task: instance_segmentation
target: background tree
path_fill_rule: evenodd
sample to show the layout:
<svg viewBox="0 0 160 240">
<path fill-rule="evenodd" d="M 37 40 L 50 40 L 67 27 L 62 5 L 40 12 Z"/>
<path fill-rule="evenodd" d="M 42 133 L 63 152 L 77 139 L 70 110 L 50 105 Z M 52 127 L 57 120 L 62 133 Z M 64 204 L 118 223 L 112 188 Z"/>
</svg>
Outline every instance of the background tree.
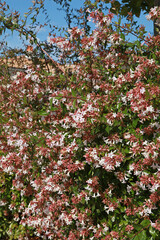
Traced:
<svg viewBox="0 0 160 240">
<path fill-rule="evenodd" d="M 36 62 L 35 59 L 44 58 L 47 63 L 48 56 L 58 56 L 59 52 L 57 48 L 54 44 L 50 45 L 47 41 L 41 42 L 37 40 L 37 27 L 42 28 L 48 26 L 50 30 L 48 34 L 49 36 L 53 36 L 57 31 L 62 32 L 62 29 L 57 26 L 52 25 L 49 16 L 45 7 L 45 0 L 37 1 L 32 1 L 32 5 L 30 6 L 28 10 L 25 14 L 25 16 L 21 16 L 18 11 L 12 12 L 9 5 L 5 2 L 0 2 L 0 34 L 4 34 L 7 29 L 12 32 L 18 31 L 20 37 L 25 37 L 25 39 L 29 41 L 29 44 L 34 45 L 34 50 L 31 56 L 34 60 L 34 63 L 37 64 L 37 60 Z M 73 8 L 71 4 L 72 0 L 52 0 L 57 4 L 57 8 L 61 11 L 65 11 L 65 19 L 67 24 L 67 28 L 73 28 L 74 26 L 78 26 L 85 29 L 85 33 L 87 36 L 90 32 L 91 28 L 90 24 L 88 20 L 89 13 L 87 9 L 91 11 L 96 9 L 107 10 L 111 6 L 111 11 L 123 17 L 128 17 L 130 12 L 138 18 L 143 10 L 145 13 L 149 12 L 151 7 L 160 5 L 160 0 L 140 0 L 136 1 L 132 0 L 113 1 L 105 0 L 84 0 L 80 9 Z M 154 22 L 154 35 L 158 35 L 158 22 Z M 37 19 L 42 12 L 44 16 L 43 24 Z M 77 60 L 76 56 L 72 56 L 68 61 L 71 62 Z M 29 53 L 25 52 L 26 47 L 26 43 L 24 43 L 25 49 L 23 49 L 23 54 L 27 55 Z M 61 63 L 65 64 L 62 58 Z M 19 49 L 19 52 L 22 52 L 22 49 Z M 56 65 L 54 61 L 52 61 L 54 65 Z M 134 34 L 133 32 L 130 33 Z M 16 51 L 17 54 L 17 48 Z"/>
<path fill-rule="evenodd" d="M 97 7 L 101 8 L 106 9 L 109 3 L 111 4 L 111 11 L 115 13 L 118 11 L 121 16 L 127 17 L 129 12 L 130 12 L 137 17 L 140 17 L 141 12 L 148 13 L 152 7 L 156 6 L 160 6 L 160 0 L 123 0 L 119 1 L 115 0 L 96 0 L 92 1 L 90 0 L 86 0 L 84 1 L 83 10 L 89 8 L 92 10 L 97 8 Z M 62 6 L 64 11 L 66 12 L 66 19 L 68 23 L 68 26 L 71 26 L 71 23 L 73 19 L 79 19 L 78 22 L 80 22 L 80 17 L 77 18 L 77 15 L 73 14 L 74 10 L 72 8 L 71 10 L 70 4 L 71 0 L 52 0 L 54 1 Z M 87 24 L 87 17 L 86 19 L 84 15 L 83 17 L 83 21 L 86 21 L 85 26 L 86 26 L 86 30 L 90 30 L 89 26 Z M 156 31 L 156 26 L 154 21 L 154 35 L 158 35 L 158 31 Z M 81 12 L 80 10 L 79 13 Z"/>
<path fill-rule="evenodd" d="M 160 31 L 160 21 L 158 18 L 155 22 L 154 20 L 154 35 L 158 35 L 158 34 Z M 154 6 L 158 6 L 159 8 L 160 4 L 160 0 L 154 0 Z"/>
</svg>

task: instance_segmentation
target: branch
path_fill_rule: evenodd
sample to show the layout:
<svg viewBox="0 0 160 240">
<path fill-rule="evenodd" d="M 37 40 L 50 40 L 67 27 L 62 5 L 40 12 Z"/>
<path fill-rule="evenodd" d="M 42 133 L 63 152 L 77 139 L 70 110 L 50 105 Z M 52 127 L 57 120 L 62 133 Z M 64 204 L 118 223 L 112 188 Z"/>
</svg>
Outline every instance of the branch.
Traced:
<svg viewBox="0 0 160 240">
<path fill-rule="evenodd" d="M 36 43 L 35 43 L 41 50 L 42 51 L 46 54 L 44 55 L 47 55 L 51 61 L 55 64 L 58 69 L 64 74 L 65 72 L 62 68 L 59 63 L 54 60 L 53 59 L 41 46 L 38 42 L 36 38 L 35 37 L 35 36 L 30 36 L 32 37 L 28 36 L 29 39 L 32 40 L 36 40 Z M 26 34 L 30 34 L 31 35 L 31 33 L 27 31 L 27 30 L 23 28 L 23 31 L 19 30 L 21 29 L 16 28 L 15 30 L 16 30 L 20 33 L 24 33 L 22 34 L 26 36 Z"/>
</svg>

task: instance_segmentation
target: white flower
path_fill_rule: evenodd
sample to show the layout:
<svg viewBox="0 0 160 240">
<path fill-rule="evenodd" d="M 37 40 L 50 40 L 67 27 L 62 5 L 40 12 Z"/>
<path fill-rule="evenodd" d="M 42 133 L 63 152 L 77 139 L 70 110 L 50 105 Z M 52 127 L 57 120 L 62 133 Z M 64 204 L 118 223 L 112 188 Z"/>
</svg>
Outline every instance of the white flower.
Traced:
<svg viewBox="0 0 160 240">
<path fill-rule="evenodd" d="M 115 165 L 115 167 L 119 167 L 120 166 L 120 162 L 116 162 Z"/>
<path fill-rule="evenodd" d="M 107 121 L 108 125 L 112 126 L 113 124 L 111 120 L 107 119 Z"/>
<path fill-rule="evenodd" d="M 145 92 L 145 88 L 143 86 L 140 90 L 140 93 L 144 94 L 143 93 Z"/>
<path fill-rule="evenodd" d="M 137 170 L 133 173 L 137 176 L 140 176 L 141 175 L 141 171 L 137 171 Z"/>
<path fill-rule="evenodd" d="M 86 202 L 88 203 L 88 202 L 90 199 L 91 198 L 86 196 L 85 199 Z"/>
<path fill-rule="evenodd" d="M 108 215 L 110 213 L 108 212 L 113 212 L 114 211 L 114 207 L 109 206 L 108 208 L 108 206 L 104 206 L 104 208 Z"/>
<path fill-rule="evenodd" d="M 113 113 L 113 117 L 116 118 L 117 114 L 115 113 Z"/>
<path fill-rule="evenodd" d="M 107 16 L 105 17 L 103 17 L 103 22 L 106 23 L 107 26 L 109 26 L 111 22 L 111 18 L 110 20 Z"/>
<path fill-rule="evenodd" d="M 155 192 L 160 186 L 160 184 L 154 184 L 150 189 L 151 192 Z"/>
<path fill-rule="evenodd" d="M 91 98 L 90 94 L 87 94 L 87 100 L 90 100 L 90 96 Z"/>
<path fill-rule="evenodd" d="M 0 201 L 0 206 L 3 206 L 7 204 L 8 203 L 1 200 Z"/>
<path fill-rule="evenodd" d="M 131 92 L 128 96 L 128 98 L 130 101 L 133 97 L 133 94 Z"/>
<path fill-rule="evenodd" d="M 133 78 L 134 76 L 134 72 L 131 68 L 130 70 L 130 77 Z"/>
<path fill-rule="evenodd" d="M 128 133 L 126 133 L 124 137 L 126 139 L 128 139 L 132 136 Z"/>
<path fill-rule="evenodd" d="M 87 183 L 92 184 L 92 179 L 90 179 L 86 181 Z"/>
<path fill-rule="evenodd" d="M 114 152 L 116 151 L 112 152 L 112 150 L 109 154 L 108 152 L 108 157 L 113 158 L 115 156 Z"/>
<path fill-rule="evenodd" d="M 95 238 L 95 237 L 94 236 L 89 239 L 92 240 Z"/>
<path fill-rule="evenodd" d="M 152 228 L 153 227 L 155 227 L 155 223 L 154 223 L 150 220 Z"/>
<path fill-rule="evenodd" d="M 134 170 L 134 168 L 133 164 L 129 166 L 129 172 Z"/>
<path fill-rule="evenodd" d="M 146 19 L 149 20 L 151 20 L 151 15 L 149 14 L 150 15 L 146 15 Z"/>
<path fill-rule="evenodd" d="M 150 9 L 150 12 L 155 15 L 157 14 L 157 11 L 158 7 L 156 5 L 155 7 Z"/>
<path fill-rule="evenodd" d="M 149 64 L 151 64 L 155 63 L 154 59 L 150 59 L 148 60 Z"/>
<path fill-rule="evenodd" d="M 150 105 L 150 106 L 146 108 L 146 111 L 151 113 L 154 112 L 154 109 L 152 105 Z"/>
<path fill-rule="evenodd" d="M 93 87 L 96 89 L 97 91 L 100 87 L 97 85 Z"/>
<path fill-rule="evenodd" d="M 150 166 L 154 169 L 157 169 L 159 171 L 160 170 L 160 166 L 156 163 L 154 163 Z"/>
<path fill-rule="evenodd" d="M 145 216 L 147 216 L 153 212 L 150 210 L 153 210 L 149 208 L 145 208 L 144 211 Z"/>
<path fill-rule="evenodd" d="M 86 11 L 86 12 L 90 13 L 90 9 L 88 7 Z"/>
<path fill-rule="evenodd" d="M 142 155 L 146 158 L 150 157 L 149 156 L 149 153 L 147 152 L 142 152 Z"/>
<path fill-rule="evenodd" d="M 96 198 L 96 194 L 95 193 L 91 196 L 94 198 Z"/>
<path fill-rule="evenodd" d="M 67 225 L 70 225 L 72 222 L 72 220 L 69 220 L 67 216 L 65 216 L 65 219 L 64 219 Z"/>
</svg>

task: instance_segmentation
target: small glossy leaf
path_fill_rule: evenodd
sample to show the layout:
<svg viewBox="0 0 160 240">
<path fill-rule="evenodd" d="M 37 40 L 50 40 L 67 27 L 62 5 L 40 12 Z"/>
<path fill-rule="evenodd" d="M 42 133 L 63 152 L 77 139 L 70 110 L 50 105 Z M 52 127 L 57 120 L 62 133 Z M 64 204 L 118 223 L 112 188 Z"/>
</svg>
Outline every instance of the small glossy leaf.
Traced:
<svg viewBox="0 0 160 240">
<path fill-rule="evenodd" d="M 145 227 L 149 226 L 150 225 L 150 221 L 146 219 L 147 220 L 143 220 L 141 223 L 142 226 Z"/>
<path fill-rule="evenodd" d="M 147 238 L 146 231 L 144 230 L 141 232 L 136 236 L 135 236 L 133 240 L 146 240 Z"/>
<path fill-rule="evenodd" d="M 71 90 L 72 96 L 76 97 L 76 93 L 72 88 Z"/>
</svg>

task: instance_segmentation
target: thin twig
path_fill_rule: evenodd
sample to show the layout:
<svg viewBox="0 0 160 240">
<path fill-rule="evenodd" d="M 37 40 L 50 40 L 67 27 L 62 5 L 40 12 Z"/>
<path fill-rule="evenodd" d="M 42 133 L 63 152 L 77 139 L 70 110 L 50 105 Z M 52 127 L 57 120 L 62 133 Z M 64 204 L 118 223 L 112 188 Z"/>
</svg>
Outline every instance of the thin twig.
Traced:
<svg viewBox="0 0 160 240">
<path fill-rule="evenodd" d="M 37 39 L 36 40 L 37 43 L 36 44 L 49 58 L 56 66 L 61 72 L 65 73 L 65 72 L 62 68 L 59 63 L 52 59 L 52 58 L 41 46 L 38 42 Z M 26 35 L 26 32 L 31 35 L 32 34 L 25 29 L 24 28 L 22 33 L 25 35 Z M 34 39 L 35 41 L 35 37 L 31 36 L 32 37 L 28 36 L 29 39 L 32 40 Z M 21 33 L 20 29 L 17 28 L 16 30 L 20 33 Z"/>
</svg>

